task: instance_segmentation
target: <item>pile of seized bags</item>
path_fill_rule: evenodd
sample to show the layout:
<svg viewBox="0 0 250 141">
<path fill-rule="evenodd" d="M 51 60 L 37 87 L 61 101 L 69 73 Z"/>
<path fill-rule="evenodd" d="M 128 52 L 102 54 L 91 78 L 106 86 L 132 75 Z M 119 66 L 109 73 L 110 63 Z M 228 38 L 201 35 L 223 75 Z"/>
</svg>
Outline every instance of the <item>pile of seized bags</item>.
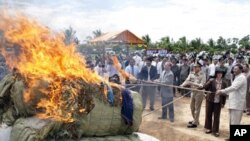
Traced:
<svg viewBox="0 0 250 141">
<path fill-rule="evenodd" d="M 80 79 L 64 80 L 60 80 L 65 89 L 62 92 L 64 101 L 61 113 L 66 114 L 73 108 L 77 109 L 74 111 L 79 111 L 78 107 L 85 107 L 85 112 L 75 112 L 73 116 L 74 121 L 70 122 L 66 122 L 55 120 L 52 118 L 42 119 L 37 117 L 38 113 L 43 113 L 44 109 L 38 107 L 37 104 L 42 98 L 46 98 L 42 91 L 38 91 L 37 89 L 33 89 L 31 93 L 35 94 L 30 101 L 25 101 L 24 97 L 24 93 L 28 86 L 26 83 L 28 79 L 23 77 L 18 71 L 14 70 L 4 77 L 0 82 L 0 117 L 1 125 L 5 125 L 9 128 L 11 128 L 9 141 L 75 141 L 73 140 L 82 141 L 107 141 L 105 140 L 114 141 L 138 141 L 140 140 L 134 132 L 138 131 L 140 125 L 142 120 L 142 112 L 143 110 L 141 98 L 138 93 L 124 89 L 120 89 L 115 87 L 109 87 L 112 89 L 112 93 L 107 95 L 103 94 L 104 90 L 102 85 L 89 84 Z M 74 83 L 81 84 L 83 89 L 80 92 L 74 99 L 67 99 L 74 89 Z M 40 86 L 49 89 L 51 88 L 50 84 L 41 79 L 39 82 Z"/>
</svg>

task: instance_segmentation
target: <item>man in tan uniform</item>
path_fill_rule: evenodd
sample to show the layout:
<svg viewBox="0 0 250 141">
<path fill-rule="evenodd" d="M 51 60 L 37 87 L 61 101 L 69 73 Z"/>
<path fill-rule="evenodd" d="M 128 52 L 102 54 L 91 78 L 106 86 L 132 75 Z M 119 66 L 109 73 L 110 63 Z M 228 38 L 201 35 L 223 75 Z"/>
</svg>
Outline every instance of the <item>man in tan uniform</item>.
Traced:
<svg viewBox="0 0 250 141">
<path fill-rule="evenodd" d="M 202 73 L 201 68 L 202 64 L 197 61 L 196 61 L 194 65 L 193 64 L 194 70 L 194 71 L 190 73 L 188 77 L 183 83 L 181 86 L 183 87 L 187 86 L 191 86 L 192 89 L 197 89 L 202 88 L 206 81 L 206 77 L 205 74 Z M 190 105 L 191 111 L 193 117 L 193 121 L 189 121 L 187 127 L 190 128 L 196 128 L 199 124 L 199 120 L 200 110 L 204 96 L 204 93 L 202 92 L 192 91 L 191 97 L 191 101 Z"/>
</svg>

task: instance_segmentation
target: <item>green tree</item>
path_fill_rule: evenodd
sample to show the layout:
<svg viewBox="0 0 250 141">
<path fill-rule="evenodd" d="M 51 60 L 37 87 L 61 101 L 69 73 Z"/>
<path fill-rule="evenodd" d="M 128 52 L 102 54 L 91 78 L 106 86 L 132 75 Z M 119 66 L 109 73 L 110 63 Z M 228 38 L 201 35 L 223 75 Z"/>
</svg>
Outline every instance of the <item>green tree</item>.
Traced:
<svg viewBox="0 0 250 141">
<path fill-rule="evenodd" d="M 187 40 L 185 36 L 184 36 L 180 38 L 179 39 L 175 44 L 174 46 L 176 47 L 174 48 L 177 52 L 181 52 L 179 51 L 184 52 L 188 51 L 188 46 L 189 48 Z"/>
<path fill-rule="evenodd" d="M 216 43 L 215 42 L 212 38 L 210 38 L 207 43 L 210 48 L 214 48 Z"/>
<path fill-rule="evenodd" d="M 250 36 L 249 38 L 250 35 L 248 35 L 244 37 L 240 40 L 239 41 L 240 48 L 250 49 Z"/>
<path fill-rule="evenodd" d="M 235 44 L 238 44 L 239 43 L 239 39 L 237 38 L 232 38 L 232 42 Z"/>
<path fill-rule="evenodd" d="M 230 44 L 228 41 L 228 47 L 231 49 L 229 50 L 236 49 L 238 46 L 239 39 L 237 38 L 231 38 Z"/>
<path fill-rule="evenodd" d="M 160 42 L 156 42 L 157 49 L 158 48 L 160 48 L 169 49 L 167 50 L 172 51 L 174 46 L 173 45 L 173 41 L 170 41 L 170 37 L 168 36 L 161 38 Z"/>
<path fill-rule="evenodd" d="M 190 51 L 194 50 L 194 51 L 198 52 L 202 50 L 201 48 L 202 46 L 202 40 L 200 38 L 196 38 L 196 39 L 191 40 L 190 45 Z"/>
<path fill-rule="evenodd" d="M 64 35 L 65 37 L 64 42 L 67 46 L 68 45 L 72 43 L 80 44 L 79 43 L 79 41 L 77 37 L 76 36 L 76 31 L 74 30 L 73 29 L 70 25 L 70 27 L 64 31 Z"/>
<path fill-rule="evenodd" d="M 175 41 L 170 41 L 170 37 L 166 36 L 166 37 L 161 38 L 161 42 L 163 46 L 164 45 L 166 48 L 170 48 L 172 44 L 172 42 L 173 42 Z"/>
<path fill-rule="evenodd" d="M 148 47 L 152 47 L 151 39 L 149 35 L 147 34 L 143 36 L 142 35 L 142 39 L 147 46 Z"/>
<path fill-rule="evenodd" d="M 85 40 L 83 40 L 89 44 L 90 42 L 93 38 L 91 36 L 87 36 Z"/>
<path fill-rule="evenodd" d="M 218 49 L 223 50 L 227 49 L 228 45 L 227 44 L 226 39 L 224 39 L 221 35 L 217 40 L 216 46 Z"/>
<path fill-rule="evenodd" d="M 216 43 L 211 37 L 207 42 L 207 51 L 212 54 L 216 51 Z"/>
<path fill-rule="evenodd" d="M 98 37 L 102 35 L 102 31 L 99 29 L 96 30 L 92 32 L 94 36 L 94 38 Z"/>
</svg>

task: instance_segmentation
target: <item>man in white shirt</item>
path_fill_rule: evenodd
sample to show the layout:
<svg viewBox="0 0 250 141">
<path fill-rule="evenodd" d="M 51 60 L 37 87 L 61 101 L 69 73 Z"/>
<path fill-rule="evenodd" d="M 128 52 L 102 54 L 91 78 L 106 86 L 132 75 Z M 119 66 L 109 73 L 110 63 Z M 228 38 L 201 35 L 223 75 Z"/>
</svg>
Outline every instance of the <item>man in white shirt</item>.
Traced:
<svg viewBox="0 0 250 141">
<path fill-rule="evenodd" d="M 144 55 L 143 60 L 140 61 L 138 67 L 140 72 L 141 70 L 146 64 L 146 55 L 145 57 Z"/>
<path fill-rule="evenodd" d="M 117 74 L 118 75 L 119 75 L 118 72 L 115 67 L 113 63 L 113 60 L 110 59 L 108 62 L 108 64 L 106 69 L 109 77 L 111 77 Z"/>
<path fill-rule="evenodd" d="M 139 70 L 138 66 L 135 65 L 135 60 L 134 59 L 130 59 L 129 66 L 128 65 L 125 69 L 125 71 L 134 77 L 137 78 L 138 74 L 139 74 Z"/>
<path fill-rule="evenodd" d="M 157 68 L 157 73 L 159 78 L 162 68 L 162 63 L 158 57 L 157 58 L 156 56 L 155 61 L 151 62 L 153 63 L 151 64 Z"/>
<path fill-rule="evenodd" d="M 215 73 L 215 70 L 218 62 L 218 58 L 214 58 L 213 62 L 209 65 L 208 69 L 209 73 L 209 77 L 214 77 Z"/>
<path fill-rule="evenodd" d="M 242 72 L 243 72 L 243 68 L 242 65 L 238 64 L 236 64 L 233 69 L 233 70 L 235 77 L 234 81 L 233 81 L 231 86 L 224 89 L 218 90 L 216 93 L 217 95 L 224 94 L 229 96 L 228 102 L 228 106 L 230 117 L 230 125 L 240 125 L 241 119 L 242 119 L 243 111 L 245 107 L 246 94 L 247 88 L 247 80 L 245 76 Z"/>
<path fill-rule="evenodd" d="M 107 72 L 106 71 L 105 65 L 100 62 L 99 63 L 94 69 L 97 74 L 103 77 L 105 76 L 103 75 Z"/>
<path fill-rule="evenodd" d="M 139 52 L 138 54 L 137 52 L 133 58 L 135 61 L 135 65 L 138 66 L 139 66 L 139 64 L 142 60 L 143 59 L 139 56 Z"/>
<path fill-rule="evenodd" d="M 129 64 L 125 69 L 126 72 L 136 79 L 138 78 L 139 70 L 138 66 L 135 65 L 135 61 L 134 59 L 130 59 Z M 132 86 L 131 84 L 135 84 L 138 82 L 133 82 L 133 80 L 129 80 L 129 77 L 126 83 L 131 85 L 131 87 L 134 87 L 132 88 L 131 89 L 131 90 L 139 92 L 139 86 Z"/>
<path fill-rule="evenodd" d="M 141 94 L 142 92 L 143 108 L 147 107 L 146 106 L 147 98 L 149 95 L 150 105 L 150 110 L 153 111 L 154 109 L 155 94 L 156 86 L 147 86 L 153 84 L 149 82 L 152 82 L 157 79 L 157 71 L 156 67 L 151 65 L 153 59 L 152 57 L 148 57 L 146 60 L 146 66 L 143 67 L 140 72 L 139 77 L 140 80 L 143 80 L 143 84 L 145 84 L 145 86 L 142 86 L 142 89 Z"/>
</svg>

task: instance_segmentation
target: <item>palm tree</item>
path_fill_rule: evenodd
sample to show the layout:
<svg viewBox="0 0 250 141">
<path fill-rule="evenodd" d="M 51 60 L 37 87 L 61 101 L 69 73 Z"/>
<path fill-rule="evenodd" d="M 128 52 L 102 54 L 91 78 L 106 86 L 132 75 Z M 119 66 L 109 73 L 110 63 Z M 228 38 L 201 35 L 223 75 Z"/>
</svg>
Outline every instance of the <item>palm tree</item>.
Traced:
<svg viewBox="0 0 250 141">
<path fill-rule="evenodd" d="M 175 43 L 172 43 L 169 36 L 165 36 L 167 37 L 162 37 L 160 41 L 160 42 L 157 43 L 157 47 L 161 48 L 165 48 L 169 50 L 170 51 L 174 50 L 173 49 L 173 44 Z"/>
<path fill-rule="evenodd" d="M 184 36 L 180 38 L 178 38 L 180 39 L 176 42 L 175 47 L 179 49 L 177 50 L 180 50 L 184 52 L 186 52 L 188 48 L 188 44 L 187 40 L 185 36 Z"/>
<path fill-rule="evenodd" d="M 192 48 L 196 51 L 201 51 L 203 46 L 201 45 L 203 44 L 201 39 L 200 38 L 196 38 L 196 39 L 191 40 L 190 44 L 191 48 Z"/>
<path fill-rule="evenodd" d="M 207 42 L 207 48 L 208 52 L 212 53 L 213 54 L 216 50 L 215 45 L 216 47 L 216 43 L 211 37 Z"/>
<path fill-rule="evenodd" d="M 211 38 L 210 38 L 207 43 L 209 46 L 209 47 L 214 48 L 215 46 L 215 41 Z"/>
<path fill-rule="evenodd" d="M 102 35 L 102 31 L 99 29 L 96 30 L 92 32 L 94 36 L 94 38 L 98 37 Z"/>
<path fill-rule="evenodd" d="M 91 42 L 89 41 L 93 39 L 91 36 L 87 36 L 85 40 L 83 41 L 86 41 L 87 43 Z"/>
<path fill-rule="evenodd" d="M 218 40 L 217 38 L 217 47 L 220 49 L 226 49 L 227 45 L 228 47 L 226 40 L 227 39 L 224 39 L 221 35 Z"/>
<path fill-rule="evenodd" d="M 246 35 L 248 36 L 243 37 L 239 42 L 240 47 L 242 48 L 249 49 L 250 47 L 250 35 Z"/>
<path fill-rule="evenodd" d="M 70 25 L 69 29 L 66 29 L 64 33 L 65 37 L 64 42 L 67 46 L 68 45 L 72 43 L 80 44 L 79 43 L 79 41 L 75 34 L 76 34 L 76 31 L 74 30 L 73 29 Z"/>
<path fill-rule="evenodd" d="M 230 45 L 230 49 L 237 48 L 238 47 L 239 39 L 237 38 L 232 38 L 232 44 Z"/>
<path fill-rule="evenodd" d="M 232 40 L 234 44 L 238 44 L 239 43 L 239 39 L 237 38 L 232 38 Z"/>
<path fill-rule="evenodd" d="M 147 46 L 148 48 L 151 44 L 151 39 L 147 33 L 146 35 L 142 36 L 142 39 Z"/>
</svg>

